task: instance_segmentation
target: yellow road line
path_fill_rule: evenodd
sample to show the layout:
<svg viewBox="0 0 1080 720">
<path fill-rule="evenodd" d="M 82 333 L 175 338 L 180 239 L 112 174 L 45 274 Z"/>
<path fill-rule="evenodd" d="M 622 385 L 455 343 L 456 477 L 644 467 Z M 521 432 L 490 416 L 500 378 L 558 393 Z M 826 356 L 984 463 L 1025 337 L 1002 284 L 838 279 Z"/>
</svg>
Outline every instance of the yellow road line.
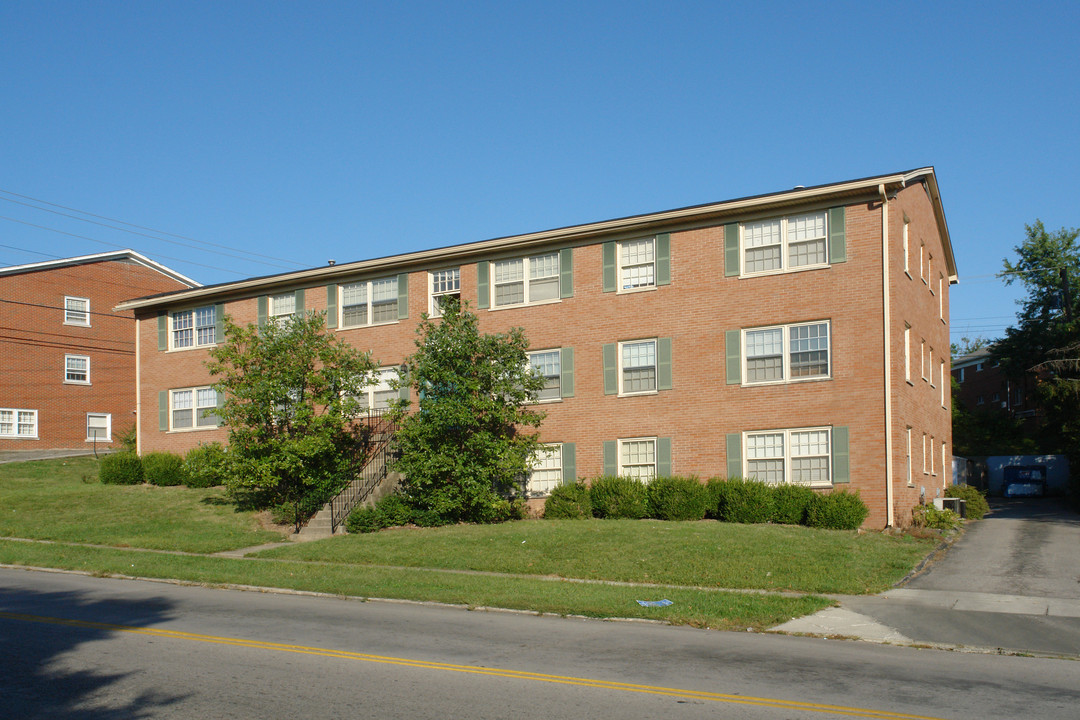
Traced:
<svg viewBox="0 0 1080 720">
<path fill-rule="evenodd" d="M 370 662 L 418 669 L 446 671 L 503 678 L 533 681 L 717 702 L 813 712 L 819 712 L 852 717 L 877 718 L 884 720 L 940 720 L 932 717 L 861 708 L 674 688 L 662 687 L 514 670 L 454 664 L 364 653 L 185 632 L 6 612 L 0 611 L 0 619 L 49 624 L 80 628 L 119 632 L 248 648 Z"/>
</svg>

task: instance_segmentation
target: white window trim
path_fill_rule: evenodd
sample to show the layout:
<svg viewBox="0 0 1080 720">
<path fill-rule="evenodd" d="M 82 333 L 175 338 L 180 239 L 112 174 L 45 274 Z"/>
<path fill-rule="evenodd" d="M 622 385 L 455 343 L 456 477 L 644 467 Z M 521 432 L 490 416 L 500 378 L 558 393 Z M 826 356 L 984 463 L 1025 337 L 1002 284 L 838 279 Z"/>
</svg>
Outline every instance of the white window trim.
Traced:
<svg viewBox="0 0 1080 720">
<path fill-rule="evenodd" d="M 921 376 L 924 381 L 927 381 L 926 362 L 926 340 L 922 338 L 920 348 L 920 368 Z"/>
<path fill-rule="evenodd" d="M 72 354 L 65 354 L 64 377 L 63 384 L 76 385 L 91 385 L 91 361 L 89 356 Z M 85 372 L 86 376 L 86 380 L 75 380 L 67 378 L 69 370 L 68 365 L 69 360 L 79 360 L 77 359 L 85 360 L 86 368 Z"/>
<path fill-rule="evenodd" d="M 913 385 L 911 371 L 911 326 L 905 322 L 904 335 L 904 362 L 905 380 L 909 385 Z"/>
<path fill-rule="evenodd" d="M 38 439 L 39 427 L 39 416 L 38 411 L 24 408 L 0 408 L 0 411 L 7 412 L 12 414 L 12 428 L 13 432 L 10 434 L 0 434 L 0 438 L 6 439 L 25 440 L 34 440 Z M 31 413 L 33 417 L 33 434 L 19 434 L 20 418 L 19 413 Z"/>
<path fill-rule="evenodd" d="M 934 381 L 933 370 L 933 348 L 928 346 L 928 372 L 929 376 L 928 380 L 931 387 L 937 387 Z"/>
<path fill-rule="evenodd" d="M 906 451 L 907 473 L 907 485 L 914 488 L 913 460 L 912 427 L 908 426 L 906 429 Z"/>
<path fill-rule="evenodd" d="M 644 338 L 640 339 L 623 341 L 618 342 L 616 347 L 617 357 L 618 391 L 618 397 L 629 397 L 645 395 L 653 395 L 658 393 L 659 377 L 659 347 L 658 338 Z M 624 380 L 623 349 L 624 345 L 631 345 L 652 342 L 653 346 L 653 353 L 655 362 L 653 366 L 654 372 L 654 388 L 650 390 L 632 391 L 624 391 Z"/>
<path fill-rule="evenodd" d="M 531 368 L 533 367 L 531 363 L 533 355 L 556 353 L 559 357 L 559 383 L 560 393 L 559 397 L 542 399 L 538 398 L 536 403 L 541 404 L 557 403 L 562 401 L 562 381 L 563 377 L 562 360 L 562 353 L 561 348 L 549 348 L 530 351 L 527 354 Z"/>
<path fill-rule="evenodd" d="M 276 293 L 268 295 L 267 304 L 267 316 L 271 319 L 286 318 L 291 317 L 296 314 L 295 305 L 295 292 L 286 292 L 284 293 Z M 287 297 L 292 295 L 294 304 L 291 312 L 275 312 L 275 299 Z"/>
<path fill-rule="evenodd" d="M 375 393 L 382 391 L 386 392 L 391 390 L 390 382 L 392 376 L 396 377 L 399 370 L 398 366 L 389 366 L 376 369 L 376 380 L 365 387 L 363 393 L 365 406 L 363 412 L 368 412 L 372 410 L 382 410 L 387 408 L 376 408 Z"/>
<path fill-rule="evenodd" d="M 740 278 L 756 277 L 820 269 L 830 267 L 829 254 L 829 210 L 821 210 L 799 213 L 794 213 L 778 217 L 768 217 L 748 222 L 750 223 L 778 220 L 782 223 L 780 233 L 781 265 L 780 269 L 774 269 L 752 272 L 746 270 L 746 255 L 745 228 L 748 223 L 744 222 L 739 222 L 739 256 Z M 824 240 L 825 244 L 825 262 L 789 267 L 789 252 L 790 242 L 788 238 L 788 222 L 790 218 L 822 213 L 825 220 Z"/>
<path fill-rule="evenodd" d="M 91 306 L 90 299 L 81 297 L 71 296 L 64 296 L 64 318 L 63 325 L 82 327 L 91 327 L 91 322 L 90 308 Z M 80 301 L 85 303 L 85 310 L 69 310 L 68 305 L 68 301 Z M 85 316 L 85 321 L 68 320 L 68 312 L 78 313 Z"/>
<path fill-rule="evenodd" d="M 938 293 L 939 318 L 943 323 L 945 322 L 944 313 L 944 279 L 943 275 L 939 274 Z"/>
<path fill-rule="evenodd" d="M 952 384 L 944 382 L 945 372 L 945 361 L 941 360 L 939 363 L 940 393 L 941 404 L 942 408 L 946 408 L 946 388 Z"/>
<path fill-rule="evenodd" d="M 658 286 L 657 281 L 657 247 L 656 236 L 624 240 L 616 242 L 616 294 L 626 294 L 656 290 Z M 622 287 L 622 279 L 624 266 L 622 262 L 624 244 L 646 241 L 652 244 L 653 259 L 651 263 L 653 267 L 653 279 L 651 284 L 627 288 Z M 640 263 L 635 265 L 645 265 L 649 263 Z M 634 265 L 626 265 L 629 267 Z"/>
<path fill-rule="evenodd" d="M 221 427 L 220 421 L 212 425 L 197 425 L 199 411 L 207 409 L 204 405 L 201 409 L 198 405 L 198 390 L 214 389 L 210 385 L 198 386 L 169 389 L 168 394 L 168 402 L 169 432 L 194 432 L 214 430 Z M 192 426 L 177 428 L 173 426 L 175 409 L 174 398 L 176 393 L 189 391 L 192 393 Z M 217 403 L 213 407 L 217 410 Z"/>
<path fill-rule="evenodd" d="M 909 222 L 905 221 L 903 225 L 902 236 L 903 262 L 903 271 L 911 280 L 910 266 L 909 231 Z"/>
<path fill-rule="evenodd" d="M 951 463 L 948 462 L 948 456 L 946 452 L 946 442 L 942 440 L 941 447 L 942 457 L 941 455 L 942 466 L 943 486 L 947 486 L 948 484 L 951 473 Z"/>
<path fill-rule="evenodd" d="M 742 343 L 741 354 L 743 386 L 752 386 L 773 385 L 830 380 L 833 367 L 832 340 L 831 320 L 817 320 L 814 321 L 748 328 L 743 329 L 741 337 Z M 794 328 L 818 325 L 826 325 L 828 336 L 827 356 L 828 372 L 822 375 L 818 375 L 793 378 L 791 374 L 791 354 L 790 329 Z M 781 329 L 783 348 L 782 352 L 783 372 L 784 377 L 779 380 L 749 381 L 748 363 L 750 359 L 747 350 L 747 336 L 749 332 L 770 330 Z"/>
<path fill-rule="evenodd" d="M 182 352 L 202 348 L 215 347 L 222 340 L 217 337 L 216 329 L 218 324 L 217 309 L 215 305 L 201 305 L 201 306 L 185 308 L 168 313 L 168 350 Z M 198 330 L 200 326 L 196 325 L 197 311 L 210 308 L 213 313 L 215 332 L 214 330 L 215 340 L 211 343 L 200 343 L 198 337 Z M 192 322 L 191 328 L 192 334 L 192 345 L 179 347 L 175 343 L 175 316 L 184 313 L 191 312 Z"/>
<path fill-rule="evenodd" d="M 923 475 L 928 475 L 928 458 L 927 445 L 928 435 L 924 432 L 922 435 L 922 456 L 923 454 L 922 462 L 923 466 L 922 469 Z"/>
<path fill-rule="evenodd" d="M 436 301 L 437 297 L 456 296 L 460 301 L 461 293 L 460 280 L 461 276 L 460 271 L 460 267 L 450 267 L 430 271 L 427 273 L 428 283 L 428 312 L 430 317 L 435 318 L 443 316 Z M 457 289 L 453 291 L 435 291 L 434 286 L 436 273 L 452 272 L 457 270 Z"/>
<path fill-rule="evenodd" d="M 374 283 L 393 280 L 396 294 L 395 309 L 400 301 L 400 290 L 397 285 L 398 281 L 398 275 L 391 275 L 362 280 L 341 283 L 337 285 L 338 300 L 338 311 L 339 315 L 338 330 L 350 330 L 360 328 L 384 326 L 400 323 L 399 314 L 395 313 L 394 319 L 374 322 L 374 306 L 373 287 Z M 366 299 L 365 304 L 367 322 L 358 324 L 346 324 L 345 318 L 344 287 L 347 285 L 362 284 L 366 285 L 365 295 Z M 431 281 L 429 276 L 429 286 Z"/>
<path fill-rule="evenodd" d="M 742 477 L 750 478 L 748 467 L 750 461 L 748 449 L 748 440 L 750 436 L 782 433 L 784 437 L 784 480 L 782 484 L 793 484 L 791 480 L 791 469 L 793 457 L 791 453 L 791 437 L 792 433 L 811 432 L 826 432 L 828 436 L 826 457 L 828 462 L 828 481 L 808 484 L 804 486 L 814 488 L 827 488 L 835 486 L 832 480 L 834 471 L 832 456 L 832 426 L 818 426 L 814 427 L 782 428 L 763 430 L 743 431 L 742 436 Z"/>
<path fill-rule="evenodd" d="M 489 309 L 495 311 L 507 309 L 558 303 L 562 301 L 561 292 L 561 253 L 557 250 L 552 252 L 542 253 L 537 255 L 502 258 L 490 262 L 489 297 Z M 522 260 L 523 294 L 524 301 L 520 302 L 500 305 L 496 304 L 497 290 L 497 284 L 495 278 L 495 267 L 498 262 Z M 557 271 L 554 276 L 558 291 L 555 298 L 531 301 L 530 292 L 533 281 L 530 277 L 530 263 L 535 259 L 554 255 L 557 266 Z"/>
<path fill-rule="evenodd" d="M 86 413 L 86 425 L 87 433 L 86 442 L 111 442 L 111 413 Z M 96 438 L 90 436 L 90 417 L 101 417 L 105 418 L 105 433 L 104 437 Z"/>
<path fill-rule="evenodd" d="M 935 439 L 933 435 L 929 435 L 929 444 L 928 448 L 929 452 L 930 474 L 932 476 L 936 476 L 935 463 L 934 454 L 935 456 Z"/>
<path fill-rule="evenodd" d="M 616 458 L 617 476 L 626 476 L 624 469 L 628 467 L 645 467 L 646 464 L 623 465 L 623 445 L 633 442 L 651 442 L 653 445 L 653 468 L 651 478 L 641 480 L 646 483 L 658 477 L 658 437 L 636 437 L 634 438 L 622 438 L 618 439 L 616 449 L 617 456 Z"/>
<path fill-rule="evenodd" d="M 534 482 L 533 474 L 538 471 L 550 471 L 555 469 L 538 467 L 542 460 L 541 453 L 549 456 L 557 454 L 558 460 L 558 479 L 554 481 L 554 488 L 562 485 L 565 481 L 563 474 L 563 443 L 542 443 L 532 461 L 529 474 L 526 480 L 526 495 L 530 498 L 548 497 L 551 491 L 546 491 L 534 487 Z"/>
</svg>

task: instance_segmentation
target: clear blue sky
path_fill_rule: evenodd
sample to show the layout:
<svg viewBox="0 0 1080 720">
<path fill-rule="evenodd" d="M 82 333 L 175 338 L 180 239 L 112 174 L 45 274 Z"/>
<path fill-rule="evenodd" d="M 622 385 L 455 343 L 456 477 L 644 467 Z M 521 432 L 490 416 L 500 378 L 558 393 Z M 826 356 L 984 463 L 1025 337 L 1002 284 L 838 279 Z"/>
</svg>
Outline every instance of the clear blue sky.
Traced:
<svg viewBox="0 0 1080 720">
<path fill-rule="evenodd" d="M 1012 321 L 1018 292 L 993 277 L 1036 217 L 1052 228 L 1080 226 L 1080 53 L 1080 2 L 787 3 L 497 2 L 61 2 L 6 0 L 0 8 L 0 264 L 20 264 L 129 246 L 206 284 L 294 269 L 387 255 L 934 165 L 938 176 L 962 282 L 952 290 L 953 336 L 995 336 Z M 181 236 L 137 235 L 67 218 L 17 194 Z"/>
</svg>

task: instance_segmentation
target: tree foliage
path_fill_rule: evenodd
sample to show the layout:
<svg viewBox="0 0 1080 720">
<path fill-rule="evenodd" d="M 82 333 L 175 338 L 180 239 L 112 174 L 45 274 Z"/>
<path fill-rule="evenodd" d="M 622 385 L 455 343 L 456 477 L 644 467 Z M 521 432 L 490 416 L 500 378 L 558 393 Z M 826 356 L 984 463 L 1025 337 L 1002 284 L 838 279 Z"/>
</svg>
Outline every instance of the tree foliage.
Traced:
<svg viewBox="0 0 1080 720">
<path fill-rule="evenodd" d="M 533 403 L 544 382 L 533 370 L 527 357 L 528 341 L 519 327 L 504 334 L 480 334 L 476 315 L 452 301 L 443 307 L 441 319 L 424 317 L 418 329 L 415 353 L 406 360 L 407 374 L 397 384 L 408 384 L 419 398 L 417 412 L 409 413 L 409 401 L 397 401 L 392 412 L 400 427 L 396 435 L 399 457 L 394 466 L 404 474 L 403 491 L 425 525 L 460 521 L 487 522 L 505 516 L 505 497 L 519 493 L 538 447 L 538 433 L 529 430 L 538 428 L 544 416 Z"/>
<path fill-rule="evenodd" d="M 229 433 L 227 488 L 234 497 L 258 507 L 289 505 L 298 531 L 303 521 L 360 470 L 365 448 L 360 427 L 351 421 L 360 410 L 357 398 L 372 381 L 375 364 L 370 357 L 325 331 L 322 314 L 307 314 L 268 322 L 264 327 L 240 326 L 225 318 L 225 341 L 212 350 L 207 367 L 217 379 L 214 388 L 225 401 L 219 413 Z"/>
</svg>

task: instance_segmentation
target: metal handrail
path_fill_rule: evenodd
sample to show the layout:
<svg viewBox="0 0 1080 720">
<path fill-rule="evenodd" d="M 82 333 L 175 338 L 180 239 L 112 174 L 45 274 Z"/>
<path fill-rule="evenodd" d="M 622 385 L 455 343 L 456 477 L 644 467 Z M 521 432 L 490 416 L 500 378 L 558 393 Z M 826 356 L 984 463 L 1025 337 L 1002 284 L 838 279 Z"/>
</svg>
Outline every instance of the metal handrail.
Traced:
<svg viewBox="0 0 1080 720">
<path fill-rule="evenodd" d="M 369 429 L 369 437 L 374 438 L 374 442 L 369 450 L 360 474 L 330 501 L 331 517 L 331 533 L 335 532 L 352 510 L 368 496 L 389 474 L 389 464 L 392 457 L 391 443 L 396 426 L 391 420 L 388 410 L 371 409 L 364 420 Z"/>
</svg>

